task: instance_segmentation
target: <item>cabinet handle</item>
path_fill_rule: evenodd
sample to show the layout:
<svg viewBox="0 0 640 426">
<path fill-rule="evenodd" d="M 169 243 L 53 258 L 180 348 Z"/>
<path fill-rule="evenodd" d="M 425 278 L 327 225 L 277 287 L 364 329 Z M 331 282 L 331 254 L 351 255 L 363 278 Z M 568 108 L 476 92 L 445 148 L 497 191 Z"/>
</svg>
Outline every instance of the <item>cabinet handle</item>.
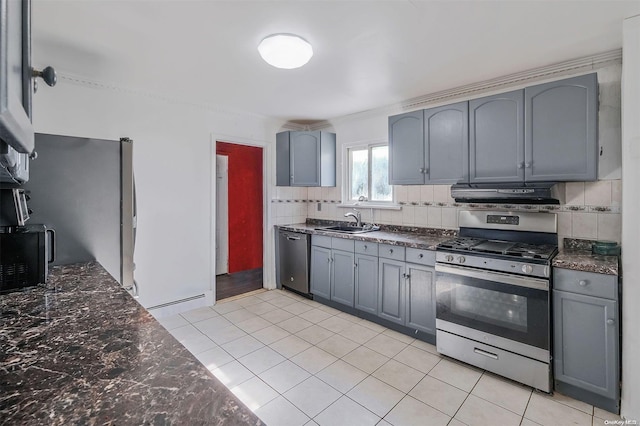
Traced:
<svg viewBox="0 0 640 426">
<path fill-rule="evenodd" d="M 428 174 L 429 172 L 429 168 L 425 168 L 424 171 L 425 174 Z"/>
<path fill-rule="evenodd" d="M 588 283 L 587 282 L 586 280 L 580 280 L 578 284 L 582 287 L 586 287 Z"/>
<path fill-rule="evenodd" d="M 424 168 L 419 168 L 419 172 L 422 173 L 424 173 Z"/>
<path fill-rule="evenodd" d="M 358 266 L 355 262 L 353 266 L 354 268 L 358 268 L 356 267 Z"/>
<path fill-rule="evenodd" d="M 364 245 L 364 250 L 367 250 L 368 246 L 366 245 Z"/>
<path fill-rule="evenodd" d="M 419 259 L 422 259 L 424 256 L 421 252 L 418 256 Z"/>
<path fill-rule="evenodd" d="M 529 162 L 525 163 L 525 168 L 531 168 L 531 164 L 532 163 Z"/>
<path fill-rule="evenodd" d="M 327 258 L 327 262 L 330 263 L 331 262 L 331 258 Z"/>
<path fill-rule="evenodd" d="M 392 254 L 393 253 L 393 249 L 389 249 L 389 253 Z"/>
<path fill-rule="evenodd" d="M 517 167 L 518 169 L 522 169 L 524 166 L 525 165 L 521 162 L 519 162 L 518 164 L 517 162 Z"/>
<path fill-rule="evenodd" d="M 607 319 L 606 323 L 609 325 L 614 325 L 615 323 L 614 319 Z"/>
</svg>

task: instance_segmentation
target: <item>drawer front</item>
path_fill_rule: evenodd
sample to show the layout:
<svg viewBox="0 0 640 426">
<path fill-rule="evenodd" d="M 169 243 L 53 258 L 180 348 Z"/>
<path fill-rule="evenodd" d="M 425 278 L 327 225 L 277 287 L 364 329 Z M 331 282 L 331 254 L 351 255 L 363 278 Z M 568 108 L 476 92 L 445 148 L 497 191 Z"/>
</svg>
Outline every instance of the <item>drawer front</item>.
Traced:
<svg viewBox="0 0 640 426">
<path fill-rule="evenodd" d="M 312 245 L 314 246 L 318 246 L 322 247 L 331 248 L 331 237 L 318 235 L 312 235 Z"/>
<path fill-rule="evenodd" d="M 333 237 L 331 242 L 331 247 L 334 249 L 352 252 L 354 252 L 354 240 Z"/>
<path fill-rule="evenodd" d="M 600 297 L 614 300 L 618 300 L 618 277 L 613 275 L 600 274 L 559 268 L 554 268 L 554 280 L 553 285 L 554 289 L 597 297 Z"/>
<path fill-rule="evenodd" d="M 395 260 L 404 261 L 405 259 L 405 247 L 386 244 L 379 244 L 379 257 L 381 257 Z"/>
<path fill-rule="evenodd" d="M 365 254 L 374 256 L 378 256 L 378 243 L 370 242 L 359 241 L 355 241 L 355 252 L 359 254 Z"/>
<path fill-rule="evenodd" d="M 406 248 L 406 262 L 407 262 L 429 266 L 435 266 L 435 251 L 431 250 L 418 249 L 412 248 Z"/>
</svg>

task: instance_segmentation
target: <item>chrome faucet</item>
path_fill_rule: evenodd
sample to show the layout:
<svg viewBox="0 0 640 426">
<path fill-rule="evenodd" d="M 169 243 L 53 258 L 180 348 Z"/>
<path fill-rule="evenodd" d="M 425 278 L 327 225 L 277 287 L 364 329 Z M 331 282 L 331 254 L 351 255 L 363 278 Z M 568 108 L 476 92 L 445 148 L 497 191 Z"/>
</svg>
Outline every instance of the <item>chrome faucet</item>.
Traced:
<svg viewBox="0 0 640 426">
<path fill-rule="evenodd" d="M 353 209 L 353 212 L 349 212 L 345 214 L 344 213 L 344 217 L 353 217 L 356 221 L 356 226 L 358 227 L 362 227 L 361 214 L 357 209 Z"/>
</svg>

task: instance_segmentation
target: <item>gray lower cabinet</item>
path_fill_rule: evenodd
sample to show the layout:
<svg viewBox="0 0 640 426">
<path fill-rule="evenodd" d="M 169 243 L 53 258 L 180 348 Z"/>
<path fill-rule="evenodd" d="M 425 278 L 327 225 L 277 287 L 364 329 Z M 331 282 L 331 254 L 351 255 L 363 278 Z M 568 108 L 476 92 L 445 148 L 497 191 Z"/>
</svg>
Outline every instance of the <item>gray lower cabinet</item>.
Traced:
<svg viewBox="0 0 640 426">
<path fill-rule="evenodd" d="M 354 277 L 355 261 L 355 257 L 354 253 L 340 250 L 332 250 L 332 258 L 331 287 L 330 300 L 352 307 L 354 306 L 354 300 L 355 282 Z"/>
<path fill-rule="evenodd" d="M 379 279 L 378 302 L 378 315 L 382 318 L 395 323 L 405 325 L 405 317 L 406 265 L 404 261 L 400 261 L 383 258 L 379 258 Z"/>
<path fill-rule="evenodd" d="M 617 295 L 617 276 L 556 269 L 554 273 L 553 313 L 554 348 L 553 352 L 555 389 L 564 394 L 616 413 L 619 412 L 620 383 L 619 310 Z M 613 298 L 601 297 L 613 294 Z"/>
<path fill-rule="evenodd" d="M 519 182 L 524 180 L 524 90 L 519 90 L 472 100 L 469 103 L 469 183 Z"/>
<path fill-rule="evenodd" d="M 307 186 L 311 187 L 324 186 L 336 186 L 336 135 L 332 133 L 316 131 L 310 132 L 298 132 L 289 131 L 276 134 L 276 186 Z"/>
<path fill-rule="evenodd" d="M 406 325 L 411 328 L 419 330 L 431 334 L 435 334 L 435 284 L 434 279 L 435 269 L 432 267 L 410 264 L 406 264 L 407 275 L 406 298 Z"/>
<path fill-rule="evenodd" d="M 330 298 L 332 269 L 331 266 L 331 249 L 312 245 L 311 250 L 311 267 L 310 290 L 312 294 L 328 299 Z"/>
<path fill-rule="evenodd" d="M 525 88 L 525 180 L 530 182 L 541 181 L 597 181 L 598 145 L 598 91 L 597 74 L 586 75 Z"/>
<path fill-rule="evenodd" d="M 355 273 L 355 294 L 354 307 L 359 310 L 377 315 L 378 303 L 378 257 L 376 256 L 361 254 L 355 254 L 355 261 L 356 266 Z"/>
</svg>

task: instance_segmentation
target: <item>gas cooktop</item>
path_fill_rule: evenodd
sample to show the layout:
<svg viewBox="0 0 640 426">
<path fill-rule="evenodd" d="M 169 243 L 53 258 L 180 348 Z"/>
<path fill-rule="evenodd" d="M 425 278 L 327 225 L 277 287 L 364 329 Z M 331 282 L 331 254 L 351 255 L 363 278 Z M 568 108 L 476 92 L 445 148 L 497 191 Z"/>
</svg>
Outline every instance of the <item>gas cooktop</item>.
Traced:
<svg viewBox="0 0 640 426">
<path fill-rule="evenodd" d="M 466 237 L 460 237 L 440 243 L 437 247 L 438 250 L 447 250 L 459 252 L 471 252 L 477 254 L 492 254 L 520 258 L 547 260 L 551 259 L 557 252 L 557 246 L 549 244 L 530 244 L 521 242 L 517 242 Z"/>
</svg>

